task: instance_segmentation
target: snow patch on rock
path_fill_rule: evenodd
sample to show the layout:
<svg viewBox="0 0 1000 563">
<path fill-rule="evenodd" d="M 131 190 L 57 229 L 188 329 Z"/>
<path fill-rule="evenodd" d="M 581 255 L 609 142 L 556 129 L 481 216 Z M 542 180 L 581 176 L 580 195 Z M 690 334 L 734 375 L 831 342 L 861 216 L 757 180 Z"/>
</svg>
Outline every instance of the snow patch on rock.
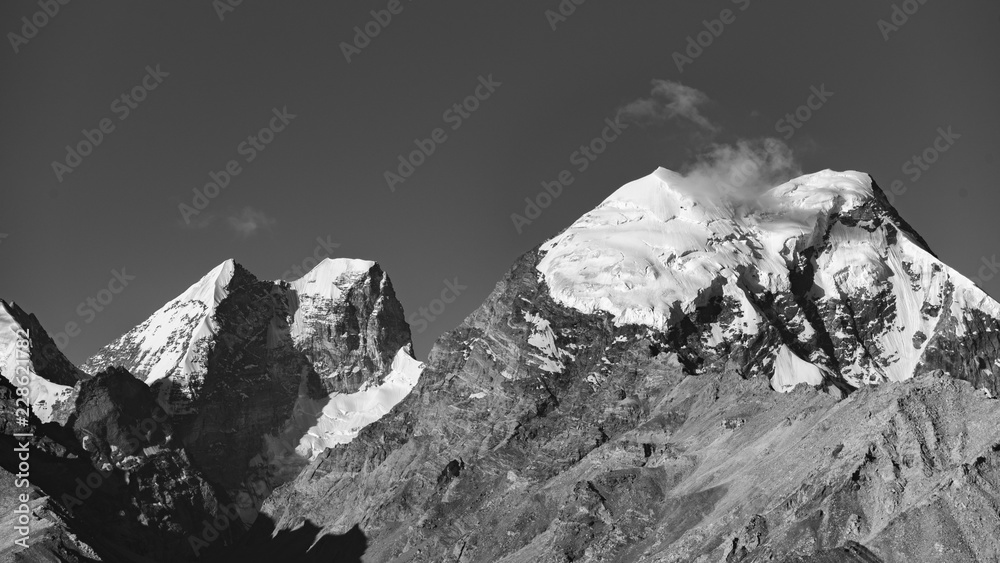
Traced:
<svg viewBox="0 0 1000 563">
<path fill-rule="evenodd" d="M 561 360 L 564 357 L 572 358 L 571 354 L 558 348 L 555 335 L 548 320 L 525 310 L 525 320 L 532 324 L 533 328 L 528 338 L 528 343 L 539 350 L 542 354 L 532 354 L 539 363 L 539 369 L 552 373 L 558 373 L 563 371 L 565 367 Z"/>
<path fill-rule="evenodd" d="M 377 385 L 370 383 L 358 391 L 350 394 L 334 393 L 325 400 L 317 400 L 301 395 L 295 407 L 293 418 L 287 431 L 304 433 L 297 444 L 280 444 L 281 440 L 270 438 L 270 447 L 274 450 L 282 450 L 291 447 L 298 455 L 312 459 L 327 448 L 351 442 L 363 428 L 381 418 L 408 395 L 418 381 L 424 365 L 410 355 L 407 346 L 399 350 L 393 360 L 391 370 L 382 383 Z"/>
<path fill-rule="evenodd" d="M 802 359 L 789 349 L 787 345 L 781 345 L 774 361 L 774 374 L 771 380 L 771 385 L 774 390 L 784 392 L 790 391 L 799 384 L 804 383 L 814 386 L 820 385 L 824 379 L 824 370 L 808 361 Z"/>
</svg>

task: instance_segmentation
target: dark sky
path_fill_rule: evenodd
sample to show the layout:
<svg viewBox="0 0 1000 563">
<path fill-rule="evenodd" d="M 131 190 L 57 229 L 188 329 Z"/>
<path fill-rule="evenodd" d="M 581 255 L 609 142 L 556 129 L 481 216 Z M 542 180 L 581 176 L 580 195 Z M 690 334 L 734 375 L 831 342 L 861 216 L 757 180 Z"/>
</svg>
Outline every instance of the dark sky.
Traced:
<svg viewBox="0 0 1000 563">
<path fill-rule="evenodd" d="M 468 287 L 442 316 L 415 334 L 418 357 L 424 358 L 436 336 L 453 327 L 482 302 L 513 260 L 571 223 L 622 184 L 663 166 L 678 169 L 698 150 L 690 131 L 676 122 L 642 128 L 633 124 L 531 224 L 518 234 L 510 218 L 565 168 L 580 145 L 589 144 L 621 106 L 648 96 L 653 79 L 680 82 L 712 99 L 701 111 L 726 130 L 717 141 L 775 136 L 779 119 L 808 101 L 812 86 L 834 93 L 789 140 L 807 173 L 826 168 L 866 170 L 886 188 L 897 178 L 908 186 L 895 205 L 946 262 L 971 277 L 999 251 L 1000 81 L 1000 4 L 991 0 L 937 0 L 896 2 L 916 12 L 886 39 L 878 22 L 892 18 L 892 1 L 814 1 L 793 0 L 633 1 L 587 0 L 553 30 L 544 12 L 559 9 L 559 0 L 490 2 L 401 0 L 402 10 L 348 63 L 340 46 L 390 2 L 245 1 L 220 20 L 212 1 L 142 2 L 72 0 L 14 52 L 10 34 L 1 49 L 0 216 L 0 296 L 34 312 L 52 335 L 71 321 L 83 327 L 65 350 L 76 363 L 136 324 L 230 256 L 264 279 L 274 279 L 315 252 L 317 236 L 340 244 L 333 255 L 377 260 L 390 275 L 407 314 L 433 303 L 450 279 Z M 233 159 L 240 163 L 240 173 L 187 225 L 178 208 Z M 383 174 L 440 126 L 447 136 L 405 182 L 390 190 Z M 725 9 L 734 11 L 718 36 L 680 72 L 673 56 Z M 917 180 L 902 167 L 934 144 L 938 129 L 950 127 L 960 138 Z M 59 182 L 52 165 L 103 121 L 111 131 Z M 286 108 L 295 117 L 248 163 L 247 137 L 272 123 L 272 110 Z M 17 33 L 39 8 L 36 1 L 6 0 L 0 6 L 2 31 Z M 77 306 L 98 295 L 120 270 L 136 278 L 99 313 L 83 315 Z M 466 119 L 444 114 L 490 76 L 500 84 Z M 118 99 L 144 81 L 153 87 L 133 109 Z M 981 285 L 994 296 L 1000 295 L 1000 273 Z M 156 66 L 169 76 L 144 78 Z"/>
</svg>

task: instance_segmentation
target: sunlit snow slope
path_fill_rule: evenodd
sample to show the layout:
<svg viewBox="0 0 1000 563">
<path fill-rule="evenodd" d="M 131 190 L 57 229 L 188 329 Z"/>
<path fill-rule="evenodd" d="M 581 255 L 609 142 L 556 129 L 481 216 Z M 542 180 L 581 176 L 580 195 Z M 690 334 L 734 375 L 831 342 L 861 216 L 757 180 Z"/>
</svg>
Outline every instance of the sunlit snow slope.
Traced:
<svg viewBox="0 0 1000 563">
<path fill-rule="evenodd" d="M 125 367 L 136 377 L 150 384 L 168 377 L 173 385 L 174 392 L 190 399 L 192 388 L 203 380 L 207 370 L 207 350 L 218 329 L 213 317 L 217 306 L 228 294 L 226 288 L 233 275 L 235 267 L 234 261 L 230 259 L 220 264 L 180 295 L 162 307 L 143 322 L 101 350 L 80 367 L 93 375 L 112 365 Z"/>
<path fill-rule="evenodd" d="M 333 393 L 327 398 L 319 400 L 301 396 L 295 408 L 295 414 L 278 437 L 266 436 L 270 458 L 277 458 L 290 454 L 292 449 L 299 456 L 313 458 L 327 448 L 350 442 L 366 426 L 376 421 L 386 414 L 408 394 L 416 384 L 423 368 L 423 364 L 414 359 L 407 348 L 401 348 L 393 359 L 391 370 L 381 384 L 371 383 L 354 393 Z M 294 437 L 302 436 L 297 443 L 293 443 Z"/>
</svg>

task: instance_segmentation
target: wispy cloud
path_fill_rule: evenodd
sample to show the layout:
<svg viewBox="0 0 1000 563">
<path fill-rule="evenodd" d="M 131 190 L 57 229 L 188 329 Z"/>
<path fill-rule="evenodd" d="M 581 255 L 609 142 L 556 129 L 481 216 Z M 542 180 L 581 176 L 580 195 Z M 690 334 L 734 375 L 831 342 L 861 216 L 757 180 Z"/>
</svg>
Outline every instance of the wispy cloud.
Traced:
<svg viewBox="0 0 1000 563">
<path fill-rule="evenodd" d="M 274 219 L 269 217 L 262 211 L 247 206 L 242 209 L 234 213 L 230 214 L 227 218 L 227 224 L 239 235 L 246 238 L 254 235 L 261 229 L 270 230 L 272 225 L 276 223 Z"/>
<path fill-rule="evenodd" d="M 627 104 L 619 109 L 618 114 L 620 119 L 644 125 L 659 125 L 678 118 L 686 119 L 708 133 L 715 133 L 720 129 L 702 114 L 701 108 L 710 102 L 709 96 L 699 90 L 674 81 L 655 79 L 652 83 L 652 89 L 649 97 L 641 98 Z"/>
<path fill-rule="evenodd" d="M 801 169 L 792 150 L 784 141 L 771 137 L 751 139 L 728 137 L 735 140 L 724 142 L 716 140 L 727 136 L 723 127 L 714 123 L 704 115 L 703 109 L 713 103 L 708 95 L 697 89 L 670 80 L 654 79 L 650 96 L 638 99 L 620 108 L 619 118 L 644 125 L 661 126 L 678 119 L 685 120 L 697 126 L 696 130 L 686 130 L 685 147 L 697 156 L 680 170 L 685 179 L 685 187 L 696 193 L 730 204 L 745 204 L 768 205 L 760 196 L 767 190 L 801 174 Z"/>
<path fill-rule="evenodd" d="M 767 190 L 800 175 L 802 171 L 790 147 L 778 138 L 740 139 L 733 144 L 712 144 L 692 163 L 685 166 L 682 172 L 690 186 L 702 192 L 742 202 L 756 199 Z"/>
</svg>

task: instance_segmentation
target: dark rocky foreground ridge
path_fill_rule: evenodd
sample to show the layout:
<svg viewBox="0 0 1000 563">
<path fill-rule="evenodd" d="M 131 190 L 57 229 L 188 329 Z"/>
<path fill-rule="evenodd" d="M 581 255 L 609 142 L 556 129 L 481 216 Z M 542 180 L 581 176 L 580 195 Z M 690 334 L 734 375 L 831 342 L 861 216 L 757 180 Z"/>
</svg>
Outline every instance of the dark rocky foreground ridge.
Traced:
<svg viewBox="0 0 1000 563">
<path fill-rule="evenodd" d="M 585 314 L 557 302 L 537 267 L 545 252 L 533 250 L 519 259 L 480 308 L 437 342 L 417 385 L 404 400 L 348 443 L 327 449 L 315 458 L 260 465 L 252 462 L 266 438 L 283 429 L 301 397 L 320 400 L 331 391 L 351 392 L 381 381 L 393 350 L 410 342 L 402 311 L 381 270 L 369 272 L 337 301 L 300 300 L 287 286 L 262 282 L 238 267 L 213 313 L 217 331 L 209 342 L 191 343 L 205 353 L 205 377 L 189 382 L 191 411 L 163 412 L 174 390 L 161 383 L 150 387 L 122 368 L 142 352 L 137 341 L 122 340 L 101 353 L 102 372 L 73 383 L 73 404 L 48 423 L 33 420 L 33 542 L 28 552 L 0 548 L 1 561 L 129 561 L 570 562 L 985 562 L 1000 559 L 1000 403 L 994 398 L 1000 385 L 1000 320 L 985 310 L 953 311 L 958 289 L 932 265 L 907 277 L 911 287 L 935 276 L 935 307 L 915 306 L 934 331 L 912 346 L 923 349 L 912 379 L 857 387 L 837 369 L 852 362 L 887 368 L 895 362 L 871 336 L 894 330 L 884 320 L 905 311 L 888 291 L 826 296 L 815 290 L 815 263 L 835 244 L 822 232 L 811 244 L 789 251 L 789 288 L 780 294 L 763 289 L 751 268 L 740 272 L 740 289 L 764 321 L 757 333 L 719 340 L 715 335 L 739 324 L 738 304 L 713 283 L 700 293 L 692 310 L 676 308 L 666 329 L 616 323 L 609 313 Z M 850 227 L 863 239 L 883 241 L 908 236 L 931 257 L 925 244 L 894 212 L 875 187 L 875 199 L 821 221 L 826 234 Z M 784 347 L 828 369 L 823 383 L 778 393 L 771 386 L 776 351 Z M 7 484 L 16 469 L 12 386 L 0 378 L 1 508 L 17 505 Z M 72 502 L 76 487 L 98 469 L 109 474 L 84 502 Z M 294 340 L 289 325 L 299 307 L 308 307 L 309 338 Z M 227 509 L 234 503 L 248 510 L 229 521 Z M 210 540 L 205 521 L 224 522 Z M 192 536 L 207 544 L 194 550 Z"/>
</svg>

